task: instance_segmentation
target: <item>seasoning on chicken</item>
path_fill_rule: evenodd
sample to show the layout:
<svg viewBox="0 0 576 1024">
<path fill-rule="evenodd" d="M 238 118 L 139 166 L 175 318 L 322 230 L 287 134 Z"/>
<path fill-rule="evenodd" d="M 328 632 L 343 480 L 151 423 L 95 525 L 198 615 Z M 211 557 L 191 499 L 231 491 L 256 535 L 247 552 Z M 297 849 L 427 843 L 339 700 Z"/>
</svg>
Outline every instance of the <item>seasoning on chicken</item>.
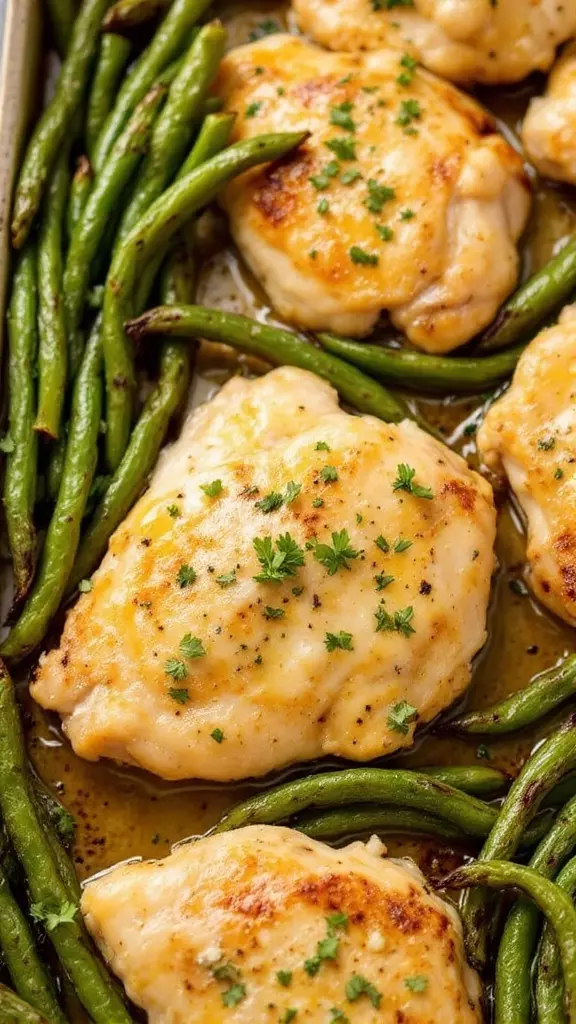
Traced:
<svg viewBox="0 0 576 1024">
<path fill-rule="evenodd" d="M 549 79 L 545 95 L 532 99 L 525 118 L 522 131 L 522 139 L 527 156 L 543 176 L 576 184 L 576 45 L 567 49 L 553 69 Z"/>
<path fill-rule="evenodd" d="M 422 1024 L 444 1020 L 457 1024 L 480 1024 L 479 978 L 465 963 L 461 925 L 455 909 L 432 893 L 412 861 L 383 859 L 384 848 L 376 837 L 335 850 L 284 827 L 253 826 L 178 847 L 166 860 L 122 865 L 89 883 L 81 900 L 88 927 L 133 1001 L 147 1011 L 149 1024 L 267 1024 L 272 1021 L 318 1024 L 350 1020 L 358 1024 L 395 1024 L 401 1020 Z"/>
<path fill-rule="evenodd" d="M 557 325 L 544 330 L 533 340 L 521 358 L 508 392 L 491 407 L 478 435 L 479 448 L 488 466 L 496 472 L 506 474 L 527 521 L 527 556 L 530 584 L 540 601 L 572 626 L 576 626 L 576 306 L 565 307 Z"/>
<path fill-rule="evenodd" d="M 238 779 L 329 753 L 364 761 L 411 744 L 416 723 L 429 721 L 458 696 L 469 683 L 471 660 L 483 643 L 493 557 L 495 514 L 490 486 L 457 455 L 409 421 L 396 425 L 340 411 L 333 388 L 307 371 L 284 367 L 256 380 L 234 379 L 190 418 L 178 442 L 165 452 L 151 485 L 113 537 L 103 563 L 69 615 L 59 647 L 43 657 L 31 692 L 44 707 L 59 711 L 76 752 L 90 760 L 105 756 L 141 766 L 166 778 Z"/>
<path fill-rule="evenodd" d="M 529 212 L 529 194 L 520 157 L 497 132 L 485 110 L 452 86 L 419 69 L 392 49 L 364 55 L 332 54 L 293 36 L 277 35 L 231 51 L 223 61 L 216 88 L 229 110 L 237 110 L 236 138 L 244 138 L 275 130 L 310 130 L 310 140 L 288 160 L 242 176 L 225 190 L 223 199 L 239 250 L 266 290 L 277 313 L 297 326 L 362 336 L 371 330 L 384 309 L 416 346 L 431 352 L 448 351 L 467 341 L 489 323 L 518 278 L 517 241 Z"/>
<path fill-rule="evenodd" d="M 576 4 L 554 0 L 411 0 L 293 0 L 297 24 L 305 34 L 330 49 L 349 52 L 394 47 L 405 51 L 436 73 L 450 80 L 492 84 L 519 81 L 535 70 L 546 71 L 553 63 L 557 47 L 576 33 Z"/>
</svg>

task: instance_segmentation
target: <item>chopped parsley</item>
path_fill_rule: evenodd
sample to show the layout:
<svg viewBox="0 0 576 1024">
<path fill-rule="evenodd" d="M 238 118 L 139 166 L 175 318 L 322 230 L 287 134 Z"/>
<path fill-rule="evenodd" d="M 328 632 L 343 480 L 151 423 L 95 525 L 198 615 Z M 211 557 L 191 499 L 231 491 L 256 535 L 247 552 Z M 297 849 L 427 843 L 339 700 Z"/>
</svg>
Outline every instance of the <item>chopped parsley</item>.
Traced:
<svg viewBox="0 0 576 1024">
<path fill-rule="evenodd" d="M 239 982 L 234 984 L 228 989 L 222 992 L 222 1003 L 228 1007 L 233 1007 L 239 1004 L 246 996 L 246 986 L 241 982 Z"/>
<path fill-rule="evenodd" d="M 55 909 L 41 903 L 35 903 L 30 906 L 30 913 L 34 920 L 38 921 L 43 923 L 47 931 L 51 932 L 60 925 L 66 923 L 71 923 L 75 920 L 78 910 L 78 906 L 72 902 L 66 901 L 61 904 L 59 908 Z"/>
<path fill-rule="evenodd" d="M 7 454 L 12 454 L 15 450 L 15 443 L 9 434 L 6 434 L 0 441 L 0 452 Z"/>
<path fill-rule="evenodd" d="M 404 978 L 406 988 L 415 993 L 421 993 L 425 991 L 428 985 L 428 978 L 422 974 Z"/>
<path fill-rule="evenodd" d="M 546 438 L 542 438 L 538 440 L 537 445 L 538 450 L 544 451 L 548 451 L 552 450 L 555 446 L 555 438 L 552 436 Z"/>
<path fill-rule="evenodd" d="M 401 57 L 400 64 L 402 69 L 396 80 L 399 85 L 406 87 L 413 83 L 414 73 L 418 65 L 418 61 L 407 53 L 406 53 Z"/>
<path fill-rule="evenodd" d="M 352 161 L 356 160 L 355 140 L 349 137 L 343 137 L 330 139 L 325 141 L 324 145 L 333 152 L 338 159 L 344 161 Z M 359 171 L 355 174 L 359 177 Z"/>
<path fill-rule="evenodd" d="M 397 476 L 392 485 L 394 491 L 403 490 L 417 497 L 427 499 L 433 499 L 434 495 L 431 489 L 414 483 L 414 478 L 416 474 L 416 470 L 405 464 L 398 464 L 397 469 Z"/>
<path fill-rule="evenodd" d="M 554 478 L 558 480 L 563 478 L 564 474 L 564 471 L 559 467 L 558 466 L 554 472 Z"/>
<path fill-rule="evenodd" d="M 356 132 L 356 125 L 351 116 L 351 112 L 353 108 L 353 104 L 349 101 L 346 101 L 330 109 L 330 123 L 345 130 L 352 132 Z"/>
<path fill-rule="evenodd" d="M 326 483 L 329 482 L 335 482 L 339 480 L 338 473 L 336 468 L 330 465 L 325 465 L 320 471 L 319 475 L 321 480 Z"/>
<path fill-rule="evenodd" d="M 267 35 L 277 33 L 282 31 L 282 28 L 279 22 L 275 19 L 269 18 L 257 23 L 256 27 L 249 34 L 249 41 L 253 42 Z"/>
<path fill-rule="evenodd" d="M 253 577 L 257 582 L 269 582 L 273 583 L 282 582 L 285 578 L 294 576 L 298 567 L 304 565 L 304 552 L 290 534 L 281 535 L 273 542 L 270 536 L 263 538 L 254 538 L 253 545 L 259 562 L 263 570 Z M 274 542 L 277 550 L 274 550 Z"/>
<path fill-rule="evenodd" d="M 413 219 L 416 215 L 413 210 L 409 208 L 404 208 L 400 213 L 400 219 L 403 221 L 407 221 Z"/>
<path fill-rule="evenodd" d="M 361 173 L 355 169 L 351 169 L 343 172 L 340 178 L 341 183 L 346 186 L 350 185 L 362 177 Z"/>
<path fill-rule="evenodd" d="M 192 659 L 198 658 L 206 655 L 206 651 L 202 642 L 199 638 L 188 633 L 186 633 L 180 642 L 179 648 L 182 655 L 187 658 Z"/>
<path fill-rule="evenodd" d="M 301 490 L 301 485 L 297 484 L 293 481 L 289 481 L 286 487 L 286 491 L 284 497 L 284 502 L 287 504 L 291 504 L 299 494 Z"/>
<path fill-rule="evenodd" d="M 346 984 L 345 989 L 348 1001 L 355 1002 L 363 995 L 367 996 L 374 1008 L 379 1009 L 381 1003 L 382 997 L 381 993 L 376 989 L 374 985 L 363 976 L 358 974 L 353 974 Z"/>
<path fill-rule="evenodd" d="M 177 703 L 181 705 L 184 705 L 190 701 L 189 692 L 188 688 L 177 688 L 171 687 L 168 691 L 168 696 Z"/>
<path fill-rule="evenodd" d="M 313 500 L 312 505 L 313 507 L 318 508 L 324 507 L 324 499 L 318 497 Z"/>
<path fill-rule="evenodd" d="M 217 726 L 210 734 L 212 739 L 219 744 L 223 743 L 224 738 L 224 734 L 222 730 Z"/>
<path fill-rule="evenodd" d="M 223 574 L 215 578 L 216 583 L 223 588 L 233 585 L 237 582 L 236 571 L 232 570 L 231 572 Z"/>
<path fill-rule="evenodd" d="M 165 673 L 176 681 L 181 681 L 186 678 L 188 672 L 185 663 L 179 659 L 175 658 L 171 658 L 166 662 L 165 669 Z"/>
<path fill-rule="evenodd" d="M 331 449 L 327 442 L 321 440 L 316 442 L 315 449 L 313 450 L 320 451 L 326 451 L 330 453 Z"/>
<path fill-rule="evenodd" d="M 168 514 L 173 518 L 177 518 L 181 516 L 181 510 L 176 504 L 172 504 L 167 507 Z"/>
<path fill-rule="evenodd" d="M 340 939 L 337 932 L 341 930 L 346 930 L 348 923 L 348 917 L 345 913 L 336 912 L 326 917 L 327 929 L 327 937 L 317 942 L 316 952 L 315 956 L 306 960 L 304 964 L 304 969 L 309 976 L 313 976 L 317 974 L 324 960 L 336 960 L 339 949 Z"/>
<path fill-rule="evenodd" d="M 358 558 L 363 552 L 354 549 L 351 545 L 350 537 L 346 529 L 331 533 L 332 546 L 315 541 L 309 543 L 315 559 L 323 565 L 328 571 L 328 575 L 332 576 L 341 568 L 349 569 L 349 560 Z"/>
<path fill-rule="evenodd" d="M 413 616 L 413 607 L 409 607 L 395 611 L 391 616 L 382 604 L 375 611 L 376 623 L 376 632 L 397 632 L 407 638 L 415 632 L 411 624 Z"/>
<path fill-rule="evenodd" d="M 411 126 L 414 120 L 420 120 L 423 112 L 417 99 L 412 98 L 401 100 L 399 113 L 396 119 L 396 124 L 402 127 L 406 128 Z"/>
<path fill-rule="evenodd" d="M 413 542 L 410 540 L 405 538 L 399 537 L 394 543 L 393 549 L 397 553 L 401 553 L 407 550 L 412 546 Z"/>
<path fill-rule="evenodd" d="M 388 542 L 383 536 L 384 535 L 379 535 L 376 539 L 375 543 L 378 547 L 383 553 L 388 553 L 390 549 L 390 546 Z"/>
<path fill-rule="evenodd" d="M 352 634 L 342 631 L 338 633 L 326 632 L 324 642 L 328 652 L 332 652 L 338 649 L 349 651 L 354 651 Z"/>
<path fill-rule="evenodd" d="M 476 750 L 476 755 L 477 759 L 482 760 L 491 760 L 491 756 L 489 748 L 483 744 L 479 744 Z"/>
<path fill-rule="evenodd" d="M 209 497 L 213 498 L 218 497 L 222 493 L 223 487 L 222 483 L 220 479 L 217 479 L 207 484 L 200 485 L 203 492 Z"/>
<path fill-rule="evenodd" d="M 319 175 L 311 176 L 309 180 L 317 190 L 324 190 L 328 188 L 330 184 L 330 179 L 336 177 L 339 172 L 339 164 L 335 161 L 331 161 L 323 167 Z"/>
<path fill-rule="evenodd" d="M 255 117 L 262 107 L 262 103 L 256 101 L 251 103 L 246 107 L 245 114 L 245 118 L 250 118 Z"/>
<path fill-rule="evenodd" d="M 374 577 L 376 584 L 376 590 L 379 592 L 385 589 L 392 583 L 394 582 L 395 578 L 391 575 L 386 575 L 382 573 L 377 575 Z"/>
<path fill-rule="evenodd" d="M 360 247 L 355 245 L 350 248 L 349 252 L 349 256 L 352 262 L 357 265 L 374 266 L 378 265 L 379 259 L 378 255 L 374 253 L 370 253 Z"/>
<path fill-rule="evenodd" d="M 321 215 L 325 215 L 329 212 L 330 206 L 329 202 L 326 198 L 322 198 L 319 202 L 317 206 L 317 212 Z"/>
<path fill-rule="evenodd" d="M 284 987 L 289 987 L 292 981 L 293 973 L 290 971 L 281 970 L 277 972 L 276 977 L 279 984 Z"/>
<path fill-rule="evenodd" d="M 373 213 L 380 213 L 385 203 L 395 198 L 395 189 L 380 184 L 376 179 L 368 179 L 367 185 L 368 197 L 364 202 L 369 211 Z"/>
<path fill-rule="evenodd" d="M 388 715 L 387 722 L 389 728 L 394 731 L 404 735 L 408 734 L 409 730 L 409 724 L 417 720 L 419 716 L 417 709 L 403 699 L 392 706 Z"/>
<path fill-rule="evenodd" d="M 228 981 L 231 983 L 229 988 L 223 991 L 221 995 L 223 1004 L 228 1007 L 236 1006 L 240 1002 L 246 997 L 246 986 L 241 981 L 241 972 L 231 962 L 225 961 L 211 968 L 214 979 L 221 981 Z"/>
<path fill-rule="evenodd" d="M 350 1024 L 348 1016 L 340 1009 L 336 1007 L 332 1007 L 330 1010 L 331 1015 L 329 1024 Z"/>
<path fill-rule="evenodd" d="M 276 619 L 284 617 L 285 613 L 285 610 L 281 608 L 275 608 L 270 606 L 266 606 L 263 610 L 263 614 L 266 619 Z"/>
<path fill-rule="evenodd" d="M 296 1008 L 290 1007 L 285 1010 L 284 1013 L 280 1019 L 280 1024 L 291 1024 L 291 1022 L 295 1020 L 298 1012 Z"/>
<path fill-rule="evenodd" d="M 197 575 L 193 567 L 188 564 L 182 564 L 179 569 L 176 578 L 178 585 L 183 589 L 191 585 L 195 582 Z"/>
<path fill-rule="evenodd" d="M 284 500 L 282 494 L 278 492 L 271 492 L 263 498 L 255 503 L 255 508 L 257 508 L 266 514 L 276 510 L 282 506 Z"/>
<path fill-rule="evenodd" d="M 81 579 L 78 585 L 78 590 L 82 593 L 86 593 L 90 592 L 93 588 L 93 581 L 90 579 Z"/>
<path fill-rule="evenodd" d="M 387 225 L 378 225 L 374 225 L 382 241 L 388 242 L 392 240 L 394 236 L 394 231 Z"/>
</svg>

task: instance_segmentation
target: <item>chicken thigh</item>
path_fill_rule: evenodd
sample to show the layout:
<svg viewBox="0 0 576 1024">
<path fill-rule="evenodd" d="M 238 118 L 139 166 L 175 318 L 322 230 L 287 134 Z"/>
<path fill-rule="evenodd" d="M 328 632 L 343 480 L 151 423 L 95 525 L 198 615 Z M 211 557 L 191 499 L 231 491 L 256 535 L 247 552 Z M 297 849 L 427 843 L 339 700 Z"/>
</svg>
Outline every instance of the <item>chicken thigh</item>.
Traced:
<svg viewBox="0 0 576 1024">
<path fill-rule="evenodd" d="M 59 647 L 42 657 L 31 692 L 44 707 L 59 711 L 75 751 L 89 760 L 104 756 L 135 764 L 167 778 L 238 779 L 329 753 L 363 761 L 411 744 L 416 723 L 430 720 L 460 694 L 470 679 L 470 661 L 483 642 L 493 560 L 495 514 L 490 486 L 456 455 L 409 420 L 397 425 L 341 411 L 333 388 L 306 371 L 284 367 L 256 380 L 233 379 L 189 420 L 179 441 L 165 453 L 150 487 L 111 540 L 108 554 L 68 617 Z"/>
<path fill-rule="evenodd" d="M 384 848 L 377 838 L 336 851 L 285 827 L 253 826 L 178 847 L 166 860 L 122 865 L 89 883 L 81 900 L 88 927 L 133 1001 L 147 1011 L 149 1024 L 265 1024 L 303 1020 L 311 1024 L 354 1020 L 355 1024 L 434 1024 L 476 1024 L 481 1021 L 478 977 L 465 963 L 461 925 L 455 910 L 431 892 L 413 862 L 383 859 Z"/>
<path fill-rule="evenodd" d="M 551 73 L 545 95 L 532 99 L 525 118 L 522 131 L 522 138 L 526 154 L 541 174 L 550 178 L 576 184 L 576 46 L 570 46 L 562 56 Z"/>
<path fill-rule="evenodd" d="M 448 351 L 467 341 L 492 320 L 500 304 L 516 283 L 518 268 L 516 243 L 529 211 L 529 194 L 519 156 L 496 131 L 488 115 L 470 98 L 426 72 L 416 69 L 408 58 L 392 50 L 363 55 L 332 54 L 290 35 L 276 35 L 231 51 L 222 63 L 216 88 L 229 110 L 239 111 L 235 129 L 238 139 L 278 130 L 308 130 L 312 135 L 300 150 L 281 163 L 243 175 L 225 190 L 223 200 L 239 250 L 268 293 L 276 312 L 297 326 L 363 336 L 372 329 L 384 309 L 417 347 L 433 352 Z"/>
<path fill-rule="evenodd" d="M 509 390 L 490 410 L 478 434 L 478 444 L 486 464 L 496 472 L 505 473 L 526 517 L 528 534 L 527 553 L 531 584 L 540 601 L 572 626 L 576 626 L 576 305 L 565 309 L 557 325 L 542 331 L 522 355 Z"/>
<path fill-rule="evenodd" d="M 546 70 L 551 66 L 558 46 L 576 33 L 576 4 L 553 0 L 384 0 L 293 0 L 298 26 L 314 40 L 334 50 L 355 51 L 394 47 L 406 51 L 435 73 L 454 81 L 492 84 L 518 81 L 536 70 Z"/>
</svg>

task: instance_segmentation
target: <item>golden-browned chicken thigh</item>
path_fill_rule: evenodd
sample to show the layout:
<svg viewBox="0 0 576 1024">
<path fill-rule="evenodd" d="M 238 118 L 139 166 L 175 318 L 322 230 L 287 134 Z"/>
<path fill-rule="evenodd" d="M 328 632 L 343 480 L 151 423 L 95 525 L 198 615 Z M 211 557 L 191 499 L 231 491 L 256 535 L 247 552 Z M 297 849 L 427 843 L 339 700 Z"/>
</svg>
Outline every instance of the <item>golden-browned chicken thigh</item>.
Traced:
<svg viewBox="0 0 576 1024">
<path fill-rule="evenodd" d="M 306 145 L 284 163 L 243 175 L 225 191 L 224 201 L 240 251 L 268 293 L 276 312 L 298 326 L 360 336 L 370 331 L 384 309 L 416 346 L 432 352 L 449 351 L 471 338 L 490 321 L 516 281 L 519 262 L 515 244 L 528 215 L 529 197 L 519 156 L 497 132 L 487 114 L 469 98 L 390 50 L 359 56 L 327 53 L 301 39 L 279 34 L 229 52 L 222 64 L 216 88 L 230 110 L 237 110 L 236 138 L 245 138 L 269 131 L 306 129 L 312 133 Z"/>
<path fill-rule="evenodd" d="M 544 96 L 535 98 L 531 102 L 523 125 L 522 138 L 527 155 L 542 175 L 576 185 L 576 44 L 567 49 L 553 69 Z"/>
<path fill-rule="evenodd" d="M 81 901 L 87 924 L 132 999 L 147 1011 L 149 1024 L 268 1024 L 276 1022 L 395 1024 L 402 1020 L 414 1024 L 476 1024 L 481 1021 L 478 978 L 465 962 L 461 926 L 454 908 L 431 893 L 413 862 L 382 859 L 383 846 L 376 838 L 335 851 L 288 828 L 252 826 L 180 847 L 163 861 L 123 865 L 88 884 Z"/>
<path fill-rule="evenodd" d="M 410 2 L 390 0 L 294 0 L 294 9 L 299 27 L 314 40 L 334 50 L 354 51 L 378 49 L 391 46 L 406 51 L 439 75 L 455 81 L 493 83 L 516 82 L 537 70 L 547 70 L 553 62 L 557 47 L 576 32 L 576 4 L 554 0 L 414 0 Z"/>
<path fill-rule="evenodd" d="M 531 585 L 541 602 L 570 624 L 576 627 L 576 305 L 565 309 L 557 325 L 541 332 L 522 355 L 509 390 L 490 410 L 478 435 L 478 444 L 486 463 L 495 471 L 505 473 L 526 517 L 528 535 L 527 554 Z"/>
<path fill-rule="evenodd" d="M 178 442 L 166 451 L 150 487 L 115 534 L 90 592 L 83 594 L 68 617 L 60 646 L 42 658 L 31 692 L 43 706 L 58 711 L 76 752 L 90 759 L 106 756 L 135 764 L 168 778 L 237 779 L 329 753 L 362 761 L 410 744 L 417 721 L 426 722 L 454 700 L 469 683 L 471 660 L 484 641 L 496 518 L 490 486 L 457 455 L 407 420 L 395 427 L 368 416 L 353 416 L 339 410 L 335 391 L 309 372 L 284 367 L 256 380 L 233 379 L 188 421 Z"/>
</svg>

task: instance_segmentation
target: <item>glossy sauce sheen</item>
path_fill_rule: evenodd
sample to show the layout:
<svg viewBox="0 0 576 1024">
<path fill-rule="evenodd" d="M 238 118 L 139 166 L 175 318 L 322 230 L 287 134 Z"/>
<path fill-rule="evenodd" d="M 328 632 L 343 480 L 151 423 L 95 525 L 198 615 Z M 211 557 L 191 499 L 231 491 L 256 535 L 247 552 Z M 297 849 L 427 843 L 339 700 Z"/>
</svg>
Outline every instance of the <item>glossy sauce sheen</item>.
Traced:
<svg viewBox="0 0 576 1024">
<path fill-rule="evenodd" d="M 30 751 L 41 774 L 74 813 L 78 825 L 75 857 L 78 873 L 83 878 L 129 857 L 164 857 L 171 844 L 187 836 L 204 832 L 229 806 L 249 791 L 245 785 L 223 786 L 188 783 L 165 784 L 151 776 L 107 763 L 91 764 L 77 759 L 62 741 L 54 719 L 41 718 L 28 704 L 37 722 L 29 731 Z M 464 701 L 467 707 L 483 707 L 525 686 L 534 674 L 547 668 L 573 647 L 573 632 L 534 604 L 529 596 L 518 595 L 509 586 L 523 574 L 524 542 L 515 513 L 508 505 L 500 516 L 497 552 L 501 566 L 495 578 L 487 644 L 477 659 L 473 682 Z M 440 763 L 486 763 L 476 757 L 489 755 L 489 764 L 514 772 L 538 737 L 555 726 L 549 719 L 543 727 L 517 739 L 490 742 L 486 745 L 423 734 L 413 751 L 400 760 L 404 766 Z M 198 301 L 262 317 L 268 312 L 265 295 L 251 277 L 240 267 L 236 255 L 224 246 L 203 268 Z M 526 273 L 544 263 L 555 250 L 556 242 L 576 228 L 576 206 L 571 207 L 567 192 L 538 185 L 524 256 Z M 475 459 L 474 436 L 464 430 L 482 406 L 482 400 L 416 400 L 421 412 L 444 429 L 448 441 L 459 451 Z M 195 386 L 196 400 L 205 400 L 238 366 L 247 373 L 264 367 L 231 355 L 220 346 L 205 345 L 199 362 L 201 378 Z M 390 854 L 414 856 L 428 874 L 439 875 L 463 854 L 438 841 L 386 840 Z M 514 89 L 482 92 L 478 98 L 509 125 L 515 128 L 532 94 L 543 91 L 544 80 L 539 78 Z M 279 9 L 262 6 L 239 13 L 237 8 L 222 12 L 230 32 L 230 45 L 244 43 L 258 24 L 273 18 L 286 25 Z M 299 767 L 300 775 L 311 769 Z"/>
</svg>

